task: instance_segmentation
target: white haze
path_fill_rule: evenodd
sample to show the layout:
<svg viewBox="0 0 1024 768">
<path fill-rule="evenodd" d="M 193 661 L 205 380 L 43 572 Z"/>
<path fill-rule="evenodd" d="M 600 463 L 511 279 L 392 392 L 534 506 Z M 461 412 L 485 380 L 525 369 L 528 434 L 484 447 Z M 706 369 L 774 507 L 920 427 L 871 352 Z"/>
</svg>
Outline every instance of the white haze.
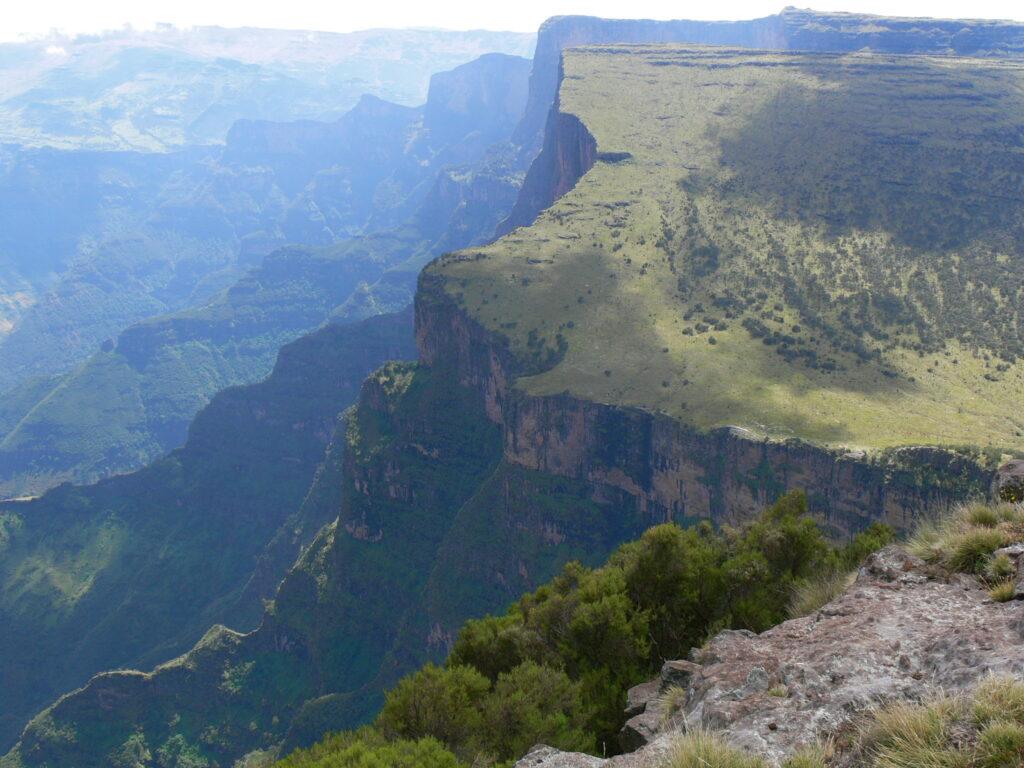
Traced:
<svg viewBox="0 0 1024 768">
<path fill-rule="evenodd" d="M 562 14 L 584 14 L 611 17 L 649 18 L 738 19 L 754 18 L 778 12 L 786 0 L 717 0 L 713 2 L 666 2 L 662 0 L 439 0 L 375 0 L 371 2 L 304 0 L 281 2 L 255 2 L 248 0 L 79 0 L 0 0 L 0 40 L 38 38 L 54 32 L 74 35 L 122 28 L 126 25 L 146 29 L 163 22 L 182 27 L 201 25 L 245 26 L 342 32 L 381 27 L 421 27 L 534 31 L 546 17 Z M 1024 20 L 1024 5 L 1018 0 L 815 0 L 813 8 L 824 11 L 851 11 L 886 15 L 1013 19 Z"/>
</svg>

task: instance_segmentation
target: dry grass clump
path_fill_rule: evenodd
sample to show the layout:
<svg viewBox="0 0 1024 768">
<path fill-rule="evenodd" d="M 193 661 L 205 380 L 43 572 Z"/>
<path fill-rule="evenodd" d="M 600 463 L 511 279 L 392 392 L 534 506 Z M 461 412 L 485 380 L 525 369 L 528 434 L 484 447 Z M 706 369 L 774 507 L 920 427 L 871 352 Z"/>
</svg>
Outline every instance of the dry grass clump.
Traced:
<svg viewBox="0 0 1024 768">
<path fill-rule="evenodd" d="M 1007 602 L 1013 599 L 1016 593 L 1016 580 L 1010 579 L 996 584 L 989 589 L 988 593 L 992 600 L 996 602 Z"/>
<path fill-rule="evenodd" d="M 764 761 L 758 757 L 743 752 L 729 745 L 718 735 L 704 731 L 694 731 L 681 736 L 674 745 L 667 760 L 661 768 L 766 768 Z"/>
<path fill-rule="evenodd" d="M 810 615 L 839 596 L 852 585 L 856 578 L 856 570 L 847 573 L 837 572 L 826 573 L 816 579 L 799 584 L 794 590 L 792 599 L 788 609 L 789 618 L 798 618 Z"/>
<path fill-rule="evenodd" d="M 941 695 L 921 704 L 895 703 L 875 712 L 870 721 L 861 731 L 856 748 L 857 758 L 845 764 L 859 768 L 1017 768 L 1024 765 L 1024 683 L 1014 678 L 990 677 L 982 681 L 970 696 L 953 697 Z"/>
<path fill-rule="evenodd" d="M 662 728 L 673 722 L 677 714 L 682 710 L 686 703 L 687 699 L 687 688 L 678 685 L 669 687 L 658 699 L 659 708 L 662 713 Z"/>
<path fill-rule="evenodd" d="M 893 704 L 878 711 L 862 735 L 862 749 L 868 755 L 872 768 L 970 768 L 968 756 L 951 746 L 955 723 L 965 717 L 964 703 L 956 698 L 941 696 L 925 705 L 906 703 Z"/>
<path fill-rule="evenodd" d="M 1006 563 L 994 565 L 992 556 L 995 550 L 1014 542 L 1024 541 L 1024 505 L 972 503 L 961 507 L 948 517 L 923 523 L 908 543 L 909 551 L 931 563 L 939 565 L 952 571 L 984 575 L 989 568 L 1006 569 Z"/>
<path fill-rule="evenodd" d="M 768 764 L 761 758 L 728 745 L 721 736 L 705 731 L 693 731 L 679 737 L 673 746 L 666 762 L 660 768 L 768 768 Z M 827 768 L 833 750 L 825 744 L 801 749 L 792 756 L 783 764 L 783 768 Z"/>
<path fill-rule="evenodd" d="M 1003 720 L 1015 722 L 1024 726 L 1024 683 L 1009 677 L 990 676 L 984 679 L 975 689 L 972 707 L 972 714 L 974 721 L 982 725 Z"/>
</svg>

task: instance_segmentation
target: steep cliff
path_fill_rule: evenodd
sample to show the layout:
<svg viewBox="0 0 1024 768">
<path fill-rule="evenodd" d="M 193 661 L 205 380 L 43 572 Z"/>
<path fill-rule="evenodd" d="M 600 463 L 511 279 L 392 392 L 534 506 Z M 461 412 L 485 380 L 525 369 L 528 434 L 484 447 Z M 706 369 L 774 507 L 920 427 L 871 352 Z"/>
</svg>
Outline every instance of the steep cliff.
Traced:
<svg viewBox="0 0 1024 768">
<path fill-rule="evenodd" d="M 323 524 L 335 518 L 337 510 L 307 494 L 337 428 L 339 413 L 353 402 L 363 378 L 384 361 L 412 353 L 409 312 L 343 327 L 330 326 L 284 348 L 272 375 L 263 383 L 223 391 L 196 418 L 185 446 L 143 470 L 87 487 L 63 486 L 35 501 L 0 504 L 0 681 L 0 743 L 10 745 L 29 717 L 56 694 L 78 686 L 101 669 L 155 664 L 191 646 L 213 622 L 226 621 L 239 628 L 256 626 L 264 598 L 270 598 L 285 572 Z"/>
</svg>

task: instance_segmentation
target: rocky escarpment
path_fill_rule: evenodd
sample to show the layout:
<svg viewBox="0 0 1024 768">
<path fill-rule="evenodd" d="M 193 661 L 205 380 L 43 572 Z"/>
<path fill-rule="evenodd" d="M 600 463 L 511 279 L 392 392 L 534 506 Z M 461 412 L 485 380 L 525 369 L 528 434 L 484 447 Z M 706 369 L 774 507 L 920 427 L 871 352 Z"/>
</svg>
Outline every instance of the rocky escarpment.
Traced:
<svg viewBox="0 0 1024 768">
<path fill-rule="evenodd" d="M 704 519 L 732 523 L 746 519 L 787 490 L 799 488 L 807 491 L 812 511 L 837 534 L 851 534 L 877 519 L 906 530 L 920 511 L 987 492 L 993 475 L 968 456 L 936 448 L 907 448 L 868 460 L 862 453 L 830 450 L 797 440 L 775 441 L 758 439 L 744 429 L 731 427 L 702 433 L 667 417 L 637 409 L 593 402 L 569 395 L 529 396 L 514 388 L 515 377 L 529 371 L 529 364 L 515 359 L 501 338 L 487 331 L 461 309 L 439 280 L 425 272 L 420 283 L 416 307 L 417 342 L 422 363 L 451 370 L 460 384 L 477 393 L 488 418 L 502 426 L 504 459 L 511 465 L 583 483 L 596 504 L 637 512 L 658 521 Z"/>
<path fill-rule="evenodd" d="M 560 112 L 556 103 L 549 114 L 543 147 L 540 154 L 530 167 L 511 213 L 497 228 L 496 235 L 500 237 L 521 226 L 529 226 L 536 218 L 538 214 L 571 189 L 576 183 L 595 164 L 597 157 L 597 143 L 585 125 L 574 115 Z"/>
<path fill-rule="evenodd" d="M 537 747 L 517 764 L 518 768 L 638 768 L 659 765 L 678 733 L 695 729 L 721 730 L 731 744 L 763 756 L 776 766 L 798 749 L 839 732 L 863 714 L 889 701 L 918 700 L 924 690 L 964 691 L 972 688 L 988 674 L 1019 675 L 1024 671 L 1024 602 L 994 603 L 975 578 L 962 576 L 946 578 L 894 545 L 871 556 L 848 591 L 810 616 L 789 621 L 759 635 L 743 631 L 723 631 L 688 661 L 667 662 L 659 678 L 630 691 L 631 717 L 624 732 L 639 750 L 608 760 Z"/>
</svg>

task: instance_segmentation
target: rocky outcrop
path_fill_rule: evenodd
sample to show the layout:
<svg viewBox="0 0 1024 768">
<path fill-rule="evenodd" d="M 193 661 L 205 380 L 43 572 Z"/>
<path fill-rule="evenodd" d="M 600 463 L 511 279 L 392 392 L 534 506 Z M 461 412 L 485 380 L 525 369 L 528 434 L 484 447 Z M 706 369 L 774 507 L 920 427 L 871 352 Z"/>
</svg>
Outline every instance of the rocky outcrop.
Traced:
<svg viewBox="0 0 1024 768">
<path fill-rule="evenodd" d="M 1000 466 L 993 481 L 992 492 L 993 497 L 1007 502 L 1018 503 L 1024 502 L 1024 460 L 1013 460 Z"/>
<path fill-rule="evenodd" d="M 992 476 L 969 457 L 936 448 L 908 448 L 869 460 L 862 455 L 827 449 L 797 440 L 765 441 L 738 427 L 698 432 L 671 418 L 641 410 L 589 401 L 566 394 L 544 397 L 528 396 L 514 388 L 514 378 L 526 371 L 501 340 L 463 312 L 437 279 L 427 273 L 421 278 L 416 305 L 417 344 L 424 364 L 449 370 L 459 383 L 475 393 L 488 418 L 502 426 L 505 461 L 517 466 L 585 483 L 594 502 L 658 521 L 706 519 L 733 524 L 748 518 L 789 489 L 805 489 L 813 512 L 836 534 L 848 535 L 879 519 L 905 531 L 922 510 L 986 493 Z"/>
<path fill-rule="evenodd" d="M 1020 675 L 1024 670 L 1024 603 L 994 603 L 976 579 L 963 576 L 946 579 L 898 547 L 891 546 L 871 556 L 848 591 L 810 616 L 786 622 L 759 635 L 744 631 L 723 631 L 689 661 L 668 663 L 659 678 L 644 689 L 645 702 L 632 704 L 641 711 L 628 722 L 627 730 L 647 743 L 635 752 L 607 760 L 537 748 L 517 764 L 518 768 L 599 768 L 638 768 L 656 764 L 678 732 L 699 728 L 721 731 L 730 743 L 760 755 L 776 766 L 796 750 L 841 729 L 866 711 L 893 700 L 918 700 L 924 690 L 939 689 L 953 692 L 970 689 L 988 674 Z M 681 687 L 676 697 L 662 697 L 667 688 Z"/>
<path fill-rule="evenodd" d="M 496 235 L 500 237 L 516 228 L 532 224 L 538 214 L 575 186 L 576 182 L 593 166 L 597 158 L 597 142 L 584 124 L 574 115 L 561 112 L 556 105 L 549 114 L 543 148 L 539 156 L 531 165 L 511 213 L 497 228 Z"/>
</svg>

